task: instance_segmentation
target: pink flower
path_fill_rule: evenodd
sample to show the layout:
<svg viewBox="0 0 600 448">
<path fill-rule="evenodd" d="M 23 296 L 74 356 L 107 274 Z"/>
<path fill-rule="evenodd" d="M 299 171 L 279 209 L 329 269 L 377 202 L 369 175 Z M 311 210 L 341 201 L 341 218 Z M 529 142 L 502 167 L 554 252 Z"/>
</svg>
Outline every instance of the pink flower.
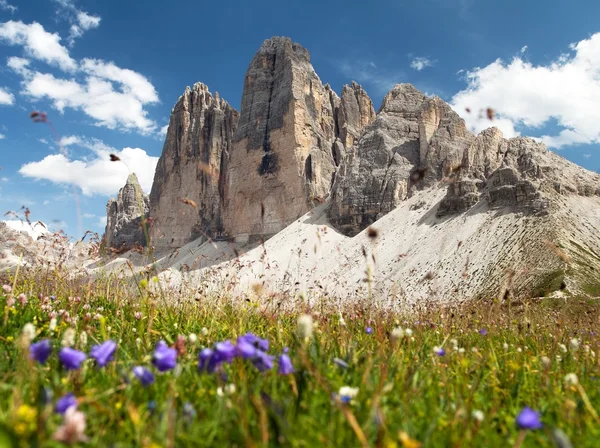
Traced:
<svg viewBox="0 0 600 448">
<path fill-rule="evenodd" d="M 84 413 L 77 410 L 76 406 L 71 406 L 65 411 L 63 423 L 56 431 L 53 436 L 53 439 L 67 444 L 74 444 L 78 442 L 83 442 L 87 441 L 87 437 L 85 436 L 86 422 L 86 418 Z"/>
<path fill-rule="evenodd" d="M 9 285 L 4 284 L 2 288 L 3 288 L 4 293 L 8 294 L 12 291 L 12 287 Z"/>
<path fill-rule="evenodd" d="M 142 317 L 142 313 L 138 311 L 139 312 L 135 312 L 134 317 L 138 320 L 140 320 Z"/>
<path fill-rule="evenodd" d="M 23 306 L 27 304 L 28 303 L 28 299 L 26 295 L 24 293 L 20 293 L 22 294 L 19 294 L 18 299 L 21 305 Z"/>
<path fill-rule="evenodd" d="M 12 307 L 15 303 L 16 301 L 14 297 L 12 296 L 11 296 L 6 299 L 6 306 L 8 307 Z"/>
</svg>

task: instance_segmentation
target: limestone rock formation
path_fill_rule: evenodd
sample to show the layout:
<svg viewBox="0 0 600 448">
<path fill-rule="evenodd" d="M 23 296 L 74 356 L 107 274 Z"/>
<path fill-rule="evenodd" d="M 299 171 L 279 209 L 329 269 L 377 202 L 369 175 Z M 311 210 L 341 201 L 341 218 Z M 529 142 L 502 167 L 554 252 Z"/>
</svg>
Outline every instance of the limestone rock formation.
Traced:
<svg viewBox="0 0 600 448">
<path fill-rule="evenodd" d="M 328 197 L 339 165 L 345 157 L 347 147 L 361 134 L 362 127 L 374 118 L 372 103 L 362 88 L 356 84 L 345 88 L 341 100 L 329 86 L 323 86 L 311 64 L 308 51 L 288 38 L 275 37 L 265 41 L 250 63 L 245 80 L 239 125 L 235 135 L 227 175 L 225 229 L 230 236 L 270 235 L 276 233 Z"/>
<path fill-rule="evenodd" d="M 218 94 L 212 95 L 207 86 L 197 82 L 192 88 L 188 87 L 173 108 L 163 150 L 156 169 L 154 181 L 150 195 L 150 214 L 154 221 L 152 229 L 152 242 L 157 248 L 180 247 L 188 242 L 201 237 L 217 238 L 223 234 L 223 212 L 225 177 L 232 146 L 232 138 L 236 130 L 239 114 L 224 100 L 219 98 Z"/>
<path fill-rule="evenodd" d="M 147 243 L 141 223 L 142 218 L 147 216 L 149 208 L 149 197 L 143 192 L 136 175 L 133 173 L 129 175 L 124 187 L 120 189 L 116 199 L 110 198 L 106 206 L 107 214 L 107 221 L 104 238 L 107 246 L 110 247 L 133 246 L 138 244 L 143 245 Z"/>
<path fill-rule="evenodd" d="M 520 137 L 506 140 L 497 128 L 490 128 L 475 136 L 467 130 L 464 121 L 440 98 L 428 98 L 410 85 L 402 84 L 394 87 L 385 98 L 376 120 L 366 130 L 358 142 L 352 157 L 347 158 L 342 166 L 333 191 L 329 216 L 332 223 L 345 234 L 354 235 L 395 208 L 417 191 L 435 186 L 448 186 L 446 195 L 437 209 L 437 217 L 466 212 L 484 199 L 490 207 L 517 207 L 520 211 L 548 213 L 548 195 L 558 192 L 591 196 L 598 191 L 598 176 L 579 168 L 546 149 L 544 145 L 532 139 Z"/>
</svg>

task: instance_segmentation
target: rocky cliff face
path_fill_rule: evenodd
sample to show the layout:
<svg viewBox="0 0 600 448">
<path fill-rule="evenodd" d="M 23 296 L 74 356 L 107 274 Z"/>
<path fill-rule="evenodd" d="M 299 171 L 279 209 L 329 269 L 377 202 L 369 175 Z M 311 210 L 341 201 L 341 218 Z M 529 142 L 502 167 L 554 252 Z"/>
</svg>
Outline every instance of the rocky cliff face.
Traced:
<svg viewBox="0 0 600 448">
<path fill-rule="evenodd" d="M 265 41 L 251 62 L 245 79 L 240 120 L 234 140 L 227 176 L 225 230 L 230 236 L 275 234 L 328 197 L 339 165 L 345 156 L 348 147 L 374 117 L 371 100 L 357 84 L 345 88 L 341 99 L 327 86 L 323 86 L 311 65 L 308 51 L 288 38 L 275 37 Z"/>
<path fill-rule="evenodd" d="M 490 128 L 475 136 L 466 129 L 464 121 L 440 98 L 428 98 L 409 84 L 396 85 L 385 98 L 376 120 L 366 130 L 356 145 L 355 154 L 344 162 L 334 188 L 329 215 L 331 222 L 346 235 L 354 235 L 389 212 L 417 191 L 436 186 L 447 187 L 447 193 L 436 212 L 439 217 L 465 212 L 483 200 L 491 207 L 516 207 L 523 212 L 548 213 L 549 196 L 558 192 L 590 195 L 597 190 L 598 176 L 579 168 L 546 149 L 544 145 L 528 138 L 505 139 L 497 128 Z"/>
<path fill-rule="evenodd" d="M 158 163 L 150 197 L 150 214 L 154 221 L 152 232 L 152 242 L 157 248 L 180 247 L 188 242 L 200 237 L 216 238 L 222 235 L 224 230 L 223 213 L 225 178 L 232 146 L 232 137 L 236 130 L 239 114 L 226 102 L 217 95 L 213 96 L 206 85 L 197 82 L 192 88 L 187 88 L 174 107 L 171 116 L 163 151 Z"/>
<path fill-rule="evenodd" d="M 139 183 L 136 175 L 132 172 L 129 176 L 124 187 L 120 189 L 116 199 L 111 198 L 108 202 L 106 207 L 107 211 L 107 224 L 105 230 L 105 243 L 110 247 L 132 246 L 137 244 L 146 245 L 146 239 L 141 224 L 141 219 L 146 216 L 149 210 L 149 198 L 143 191 Z"/>
</svg>

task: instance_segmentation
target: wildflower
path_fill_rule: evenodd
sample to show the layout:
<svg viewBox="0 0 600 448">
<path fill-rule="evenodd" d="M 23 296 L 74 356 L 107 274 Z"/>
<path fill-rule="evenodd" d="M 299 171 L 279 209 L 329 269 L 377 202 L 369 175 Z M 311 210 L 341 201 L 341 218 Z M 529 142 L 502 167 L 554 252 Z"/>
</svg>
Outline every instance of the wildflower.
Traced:
<svg viewBox="0 0 600 448">
<path fill-rule="evenodd" d="M 312 337 L 313 331 L 313 318 L 309 315 L 306 314 L 299 317 L 297 324 L 297 332 L 300 339 L 304 341 L 308 340 Z"/>
<path fill-rule="evenodd" d="M 342 315 L 340 313 L 339 318 L 339 325 L 344 327 L 346 326 L 346 322 Z"/>
<path fill-rule="evenodd" d="M 433 350 L 436 355 L 441 356 L 439 357 L 445 356 L 446 352 L 443 347 L 434 347 L 434 349 Z"/>
<path fill-rule="evenodd" d="M 74 395 L 71 392 L 58 399 L 54 409 L 56 413 L 63 414 L 71 407 L 77 407 L 78 402 Z"/>
<path fill-rule="evenodd" d="M 269 348 L 269 341 L 266 339 L 262 339 L 258 337 L 252 333 L 249 332 L 237 339 L 242 339 L 251 344 L 258 349 L 266 352 Z"/>
<path fill-rule="evenodd" d="M 104 367 L 108 362 L 112 360 L 117 347 L 117 345 L 113 340 L 108 340 L 101 344 L 93 346 L 90 352 L 90 357 L 94 358 L 99 366 Z"/>
<path fill-rule="evenodd" d="M 197 335 L 193 333 L 192 333 L 188 335 L 188 339 L 190 343 L 195 344 L 197 341 Z"/>
<path fill-rule="evenodd" d="M 404 331 L 401 327 L 397 327 L 393 329 L 391 333 L 391 337 L 392 341 L 396 341 L 403 338 L 404 336 Z"/>
<path fill-rule="evenodd" d="M 70 347 L 74 345 L 75 343 L 75 337 L 76 333 L 74 329 L 70 327 L 66 329 L 64 333 L 62 338 L 61 345 L 64 347 Z"/>
<path fill-rule="evenodd" d="M 570 344 L 571 348 L 573 351 L 577 351 L 579 348 L 580 344 L 578 339 L 577 338 L 573 338 L 572 340 L 571 338 Z"/>
<path fill-rule="evenodd" d="M 274 356 L 269 355 L 262 351 L 258 350 L 253 360 L 252 361 L 254 365 L 259 371 L 263 372 L 272 368 L 273 364 Z"/>
<path fill-rule="evenodd" d="M 226 394 L 231 395 L 235 393 L 236 389 L 236 388 L 235 384 L 231 383 L 232 384 L 227 384 L 224 389 Z"/>
<path fill-rule="evenodd" d="M 185 418 L 189 421 L 190 421 L 196 416 L 196 412 L 192 404 L 188 402 L 185 402 L 183 406 L 183 414 Z"/>
<path fill-rule="evenodd" d="M 80 351 L 73 349 L 69 347 L 63 347 L 59 353 L 59 359 L 62 365 L 68 370 L 75 370 L 80 368 L 82 362 L 87 358 L 86 354 Z"/>
<path fill-rule="evenodd" d="M 338 394 L 339 398 L 342 403 L 348 403 L 352 401 L 357 395 L 359 391 L 359 388 L 355 388 L 347 386 L 342 386 L 339 390 Z"/>
<path fill-rule="evenodd" d="M 10 308 L 11 307 L 15 304 L 16 301 L 14 297 L 12 296 L 11 296 L 7 298 L 6 302 L 6 306 Z"/>
<path fill-rule="evenodd" d="M 472 416 L 476 421 L 481 422 L 484 420 L 484 415 L 483 411 L 479 410 L 473 410 L 472 412 Z"/>
<path fill-rule="evenodd" d="M 367 327 L 365 331 L 367 335 L 368 333 L 369 335 L 373 333 L 373 331 L 372 327 Z"/>
<path fill-rule="evenodd" d="M 86 422 L 85 415 L 72 406 L 65 411 L 63 423 L 56 431 L 53 436 L 54 439 L 61 442 L 69 444 L 74 444 L 78 442 L 83 442 L 87 441 L 87 437 L 85 436 Z"/>
<path fill-rule="evenodd" d="M 23 337 L 27 343 L 28 344 L 30 344 L 33 340 L 35 338 L 36 330 L 35 326 L 31 323 L 27 323 L 23 328 L 22 333 Z"/>
<path fill-rule="evenodd" d="M 10 285 L 5 284 L 2 288 L 3 288 L 3 292 L 6 294 L 8 294 L 12 292 L 12 287 Z"/>
<path fill-rule="evenodd" d="M 143 386 L 147 386 L 155 382 L 155 378 L 151 371 L 146 368 L 142 366 L 134 366 L 132 371 L 136 378 L 140 381 Z"/>
<path fill-rule="evenodd" d="M 517 350 L 518 353 L 522 353 L 522 348 L 518 347 Z"/>
<path fill-rule="evenodd" d="M 562 344 L 559 344 L 559 348 L 563 353 L 567 353 L 567 349 L 566 345 Z"/>
<path fill-rule="evenodd" d="M 458 349 L 458 353 L 460 354 L 464 354 L 465 352 L 465 348 L 462 347 Z"/>
<path fill-rule="evenodd" d="M 483 328 L 478 331 L 480 335 L 486 336 L 487 334 L 487 330 Z"/>
<path fill-rule="evenodd" d="M 134 313 L 134 315 L 135 319 L 140 320 L 141 320 L 142 316 L 142 313 L 138 311 Z"/>
<path fill-rule="evenodd" d="M 454 339 L 454 338 L 450 340 L 450 343 L 453 349 L 453 350 L 457 350 L 458 348 L 458 343 L 457 339 Z"/>
<path fill-rule="evenodd" d="M 47 339 L 45 339 L 33 344 L 29 348 L 30 354 L 30 358 L 35 360 L 41 364 L 45 364 L 52 351 L 52 347 L 51 342 Z"/>
<path fill-rule="evenodd" d="M 23 306 L 27 304 L 28 303 L 28 299 L 26 295 L 24 293 L 20 293 L 18 297 L 19 303 Z"/>
<path fill-rule="evenodd" d="M 547 369 L 550 367 L 551 363 L 551 362 L 550 358 L 546 356 L 542 356 L 541 358 L 541 362 L 543 366 Z"/>
<path fill-rule="evenodd" d="M 404 333 L 407 335 L 405 336 L 411 337 L 413 334 L 413 330 L 409 328 L 406 328 L 404 331 Z"/>
<path fill-rule="evenodd" d="M 16 422 L 14 425 L 14 430 L 17 435 L 22 436 L 26 436 L 34 432 L 36 427 L 37 417 L 37 411 L 34 407 L 26 405 L 20 405 L 16 412 Z"/>
<path fill-rule="evenodd" d="M 218 364 L 214 359 L 214 351 L 209 348 L 204 348 L 199 354 L 199 358 L 198 369 L 202 371 L 208 371 L 206 372 L 211 373 L 214 371 Z"/>
<path fill-rule="evenodd" d="M 254 345 L 247 340 L 247 338 L 239 337 L 236 344 L 236 354 L 244 359 L 249 359 L 255 356 L 257 349 Z"/>
<path fill-rule="evenodd" d="M 565 383 L 567 386 L 572 385 L 574 386 L 578 384 L 578 378 L 576 374 L 574 373 L 570 373 L 565 376 Z"/>
<path fill-rule="evenodd" d="M 543 426 L 540 419 L 540 414 L 532 409 L 528 407 L 524 407 L 517 417 L 516 422 L 517 426 L 521 429 L 531 429 L 529 430 L 541 429 Z"/>
<path fill-rule="evenodd" d="M 558 362 L 562 361 L 562 357 L 560 355 L 556 355 L 556 361 Z"/>
<path fill-rule="evenodd" d="M 336 357 L 333 360 L 334 363 L 340 367 L 345 368 L 347 369 L 349 366 L 349 364 L 341 359 Z"/>
<path fill-rule="evenodd" d="M 95 314 L 93 318 L 96 320 L 100 320 L 104 317 L 100 314 L 98 313 L 96 314 Z"/>
<path fill-rule="evenodd" d="M 201 331 L 202 335 L 206 337 L 209 334 L 209 330 L 205 327 L 203 327 Z"/>
<path fill-rule="evenodd" d="M 287 346 L 284 350 L 283 354 L 280 355 L 278 359 L 278 373 L 283 375 L 287 375 L 292 373 L 295 371 L 290 358 L 288 354 L 287 355 L 288 349 Z"/>
<path fill-rule="evenodd" d="M 161 340 L 157 344 L 152 358 L 152 362 L 157 369 L 162 372 L 173 369 L 176 365 L 177 352 L 174 348 L 169 348 L 165 342 Z"/>
<path fill-rule="evenodd" d="M 506 351 L 508 351 L 509 347 L 509 344 L 505 342 L 503 345 L 503 349 Z"/>
<path fill-rule="evenodd" d="M 231 363 L 235 355 L 236 347 L 228 340 L 216 343 L 214 348 L 215 356 L 219 362 L 224 362 Z"/>
</svg>

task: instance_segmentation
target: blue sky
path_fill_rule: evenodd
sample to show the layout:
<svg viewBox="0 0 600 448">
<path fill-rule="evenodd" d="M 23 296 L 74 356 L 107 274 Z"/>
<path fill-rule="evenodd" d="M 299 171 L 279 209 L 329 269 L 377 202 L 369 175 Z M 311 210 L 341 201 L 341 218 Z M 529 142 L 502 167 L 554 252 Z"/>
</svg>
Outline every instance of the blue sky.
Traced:
<svg viewBox="0 0 600 448">
<path fill-rule="evenodd" d="M 30 207 L 32 220 L 40 220 L 80 237 L 80 228 L 101 231 L 106 201 L 124 183 L 128 167 L 107 162 L 107 154 L 114 151 L 137 173 L 148 192 L 171 108 L 187 86 L 201 80 L 239 110 L 244 77 L 248 63 L 264 39 L 277 35 L 286 35 L 309 49 L 316 72 L 337 91 L 353 79 L 362 84 L 378 107 L 384 95 L 395 83 L 410 82 L 428 94 L 439 96 L 451 103 L 475 132 L 490 124 L 478 117 L 478 111 L 492 106 L 499 114 L 496 123 L 508 137 L 519 134 L 540 137 L 563 156 L 591 170 L 600 170 L 600 1 L 536 1 L 439 0 L 362 2 L 346 1 L 204 1 L 22 0 L 0 0 L 0 212 Z M 28 114 L 35 110 L 46 112 L 58 136 L 44 123 L 32 123 Z M 63 152 L 59 151 L 56 139 L 62 139 Z"/>
</svg>

